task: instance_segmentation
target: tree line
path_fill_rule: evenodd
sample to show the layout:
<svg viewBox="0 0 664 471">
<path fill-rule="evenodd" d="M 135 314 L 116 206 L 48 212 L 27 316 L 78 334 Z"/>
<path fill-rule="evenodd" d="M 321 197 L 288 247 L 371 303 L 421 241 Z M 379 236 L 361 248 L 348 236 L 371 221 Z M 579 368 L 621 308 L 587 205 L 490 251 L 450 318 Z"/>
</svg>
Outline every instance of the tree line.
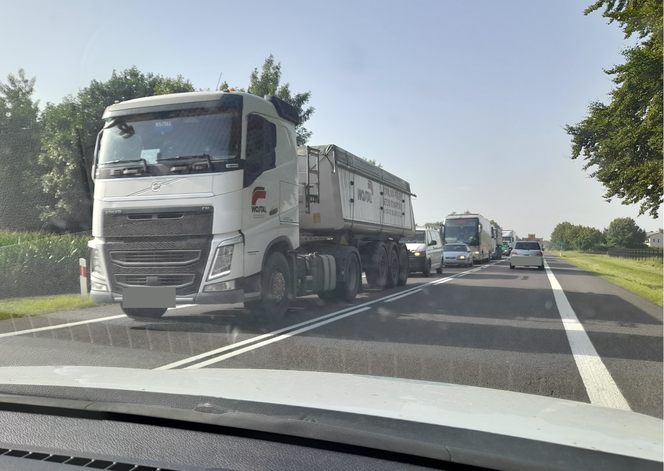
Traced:
<svg viewBox="0 0 664 471">
<path fill-rule="evenodd" d="M 616 218 L 602 231 L 592 227 L 572 224 L 568 221 L 557 224 L 551 235 L 551 245 L 555 248 L 562 248 L 566 250 L 597 251 L 605 251 L 611 248 L 644 248 L 647 235 L 646 231 L 638 226 L 633 218 Z"/>
<path fill-rule="evenodd" d="M 20 68 L 17 74 L 9 74 L 5 83 L 0 82 L 0 231 L 25 231 L 74 232 L 91 229 L 93 182 L 90 175 L 96 138 L 103 125 L 101 117 L 105 108 L 113 103 L 147 96 L 196 91 L 192 83 L 181 75 L 174 78 L 140 71 L 135 67 L 118 72 L 114 71 L 106 82 L 94 80 L 75 95 L 66 95 L 59 104 L 48 103 L 40 112 L 39 102 L 34 100 L 36 77 L 28 78 L 24 70 Z M 313 114 L 314 108 L 307 105 L 311 96 L 311 92 L 293 93 L 288 83 L 282 83 L 281 66 L 270 54 L 261 68 L 251 71 L 247 92 L 260 96 L 275 95 L 296 107 L 300 116 L 300 125 L 296 127 L 298 145 L 304 145 L 312 134 L 303 125 Z M 219 89 L 225 89 L 229 86 L 224 82 Z"/>
</svg>

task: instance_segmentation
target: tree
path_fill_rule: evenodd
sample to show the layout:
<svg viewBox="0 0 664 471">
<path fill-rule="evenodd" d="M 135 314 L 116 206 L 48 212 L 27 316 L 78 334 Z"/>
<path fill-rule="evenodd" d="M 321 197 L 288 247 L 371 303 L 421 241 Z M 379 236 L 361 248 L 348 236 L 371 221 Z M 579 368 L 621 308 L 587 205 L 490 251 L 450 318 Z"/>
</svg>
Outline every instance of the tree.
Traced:
<svg viewBox="0 0 664 471">
<path fill-rule="evenodd" d="M 96 137 L 103 125 L 101 117 L 105 108 L 115 102 L 153 95 L 194 91 L 192 84 L 180 76 L 174 79 L 148 73 L 142 73 L 135 67 L 119 72 L 113 71 L 111 78 L 105 82 L 94 80 L 74 97 L 67 95 L 59 105 L 47 104 L 42 116 L 43 125 L 42 148 L 40 161 L 47 170 L 42 177 L 43 190 L 51 197 L 51 202 L 41 207 L 41 219 L 50 223 L 54 230 L 86 230 L 91 227 L 92 207 L 92 183 L 90 174 Z"/>
<path fill-rule="evenodd" d="M 379 168 L 383 168 L 382 164 L 378 163 L 377 162 L 375 159 L 368 159 L 361 157 L 359 157 L 363 160 Z"/>
<path fill-rule="evenodd" d="M 19 69 L 17 76 L 9 73 L 6 84 L 0 82 L 0 208 L 0 230 L 38 230 L 41 226 L 36 208 L 43 198 L 38 179 L 39 175 L 38 160 L 40 148 L 40 131 L 38 101 L 32 100 L 36 78 L 27 79 L 23 69 Z"/>
<path fill-rule="evenodd" d="M 622 53 L 626 62 L 605 71 L 616 86 L 610 93 L 611 102 L 607 104 L 597 101 L 590 103 L 588 116 L 578 124 L 564 128 L 572 138 L 572 160 L 582 156 L 586 163 L 583 168 L 606 187 L 604 198 L 609 201 L 615 197 L 622 199 L 624 204 L 640 203 L 639 216 L 648 212 L 655 219 L 662 203 L 663 183 L 663 95 L 662 0 L 599 0 L 584 11 L 586 15 L 603 7 L 603 16 L 619 23 L 627 38 L 636 33 L 640 40 L 636 46 L 627 49 Z"/>
<path fill-rule="evenodd" d="M 646 231 L 637 226 L 636 222 L 631 218 L 617 218 L 612 221 L 607 229 L 605 229 L 605 235 L 607 243 L 610 247 L 640 248 L 644 246 L 646 238 Z"/>
<path fill-rule="evenodd" d="M 305 107 L 311 97 L 311 92 L 309 91 L 302 93 L 293 93 L 290 89 L 290 84 L 288 83 L 281 85 L 281 63 L 275 63 L 272 53 L 265 61 L 260 71 L 257 67 L 251 72 L 249 87 L 245 90 L 249 93 L 262 97 L 269 95 L 275 96 L 294 106 L 297 110 L 300 118 L 300 123 L 296 126 L 297 144 L 299 146 L 305 145 L 313 133 L 304 127 L 304 123 L 310 119 L 315 110 L 313 107 Z M 220 86 L 220 90 L 224 90 L 229 88 L 228 83 L 224 81 Z M 245 91 L 244 89 L 237 87 L 233 88 L 238 91 Z"/>
<path fill-rule="evenodd" d="M 590 250 L 598 246 L 603 243 L 604 239 L 602 232 L 595 228 L 583 226 L 580 226 L 573 242 L 574 248 L 584 251 Z"/>
</svg>

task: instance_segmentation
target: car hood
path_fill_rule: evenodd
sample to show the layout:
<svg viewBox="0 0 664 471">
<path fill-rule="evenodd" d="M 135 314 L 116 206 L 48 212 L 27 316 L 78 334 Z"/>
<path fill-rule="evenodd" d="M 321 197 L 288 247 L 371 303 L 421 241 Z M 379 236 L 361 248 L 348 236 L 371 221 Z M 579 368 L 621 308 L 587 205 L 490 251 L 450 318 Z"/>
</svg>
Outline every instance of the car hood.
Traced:
<svg viewBox="0 0 664 471">
<path fill-rule="evenodd" d="M 406 247 L 409 251 L 418 252 L 422 252 L 426 251 L 427 245 L 428 244 L 418 243 L 405 243 Z"/>
<path fill-rule="evenodd" d="M 652 460 L 663 461 L 663 420 L 637 413 L 548 397 L 467 386 L 393 378 L 331 373 L 279 370 L 237 369 L 220 368 L 187 370 L 152 370 L 106 367 L 63 366 L 59 367 L 0 367 L 0 385 L 26 385 L 108 389 L 210 397 L 322 409 L 474 430 L 524 438 Z"/>
</svg>

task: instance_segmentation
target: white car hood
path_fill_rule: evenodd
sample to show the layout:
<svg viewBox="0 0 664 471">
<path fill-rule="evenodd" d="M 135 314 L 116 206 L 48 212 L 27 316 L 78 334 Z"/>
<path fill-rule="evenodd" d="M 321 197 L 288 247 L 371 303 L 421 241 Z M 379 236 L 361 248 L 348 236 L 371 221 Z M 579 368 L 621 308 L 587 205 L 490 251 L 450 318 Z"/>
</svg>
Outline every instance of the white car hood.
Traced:
<svg viewBox="0 0 664 471">
<path fill-rule="evenodd" d="M 65 366 L 61 367 L 0 367 L 0 384 L 92 388 L 202 396 L 331 410 L 467 429 L 518 437 L 658 461 L 663 460 L 663 420 L 632 412 L 548 397 L 459 385 L 392 378 L 330 373 L 280 370 L 260 370 L 217 368 L 209 369 L 160 371 L 123 368 Z"/>
</svg>

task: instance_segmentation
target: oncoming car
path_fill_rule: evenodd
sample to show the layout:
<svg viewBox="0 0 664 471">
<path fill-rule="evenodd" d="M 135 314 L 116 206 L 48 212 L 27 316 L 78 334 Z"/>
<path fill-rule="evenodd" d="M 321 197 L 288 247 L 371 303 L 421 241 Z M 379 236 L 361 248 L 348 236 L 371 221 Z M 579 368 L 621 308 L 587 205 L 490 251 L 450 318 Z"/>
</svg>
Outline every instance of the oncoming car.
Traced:
<svg viewBox="0 0 664 471">
<path fill-rule="evenodd" d="M 434 268 L 438 274 L 442 273 L 443 265 L 443 246 L 439 230 L 429 227 L 417 227 L 415 235 L 411 237 L 401 239 L 401 242 L 405 243 L 408 250 L 409 256 L 410 272 L 422 272 L 425 277 L 429 276 Z"/>
<path fill-rule="evenodd" d="M 523 267 L 530 266 L 536 267 L 540 270 L 544 270 L 543 250 L 538 241 L 517 241 L 510 255 L 510 269 L 514 269 L 517 266 Z"/>
<path fill-rule="evenodd" d="M 473 266 L 472 250 L 466 244 L 445 244 L 443 248 L 444 266 L 464 266 L 466 267 Z"/>
</svg>

